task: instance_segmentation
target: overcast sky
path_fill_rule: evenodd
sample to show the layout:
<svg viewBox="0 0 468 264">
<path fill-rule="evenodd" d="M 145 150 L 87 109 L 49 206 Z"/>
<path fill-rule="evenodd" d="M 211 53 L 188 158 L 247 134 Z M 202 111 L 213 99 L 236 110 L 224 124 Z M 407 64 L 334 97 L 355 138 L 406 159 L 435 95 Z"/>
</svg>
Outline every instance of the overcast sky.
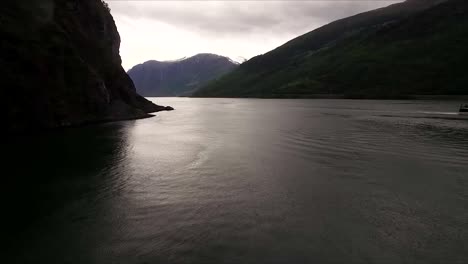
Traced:
<svg viewBox="0 0 468 264">
<path fill-rule="evenodd" d="M 269 51 L 291 39 L 337 19 L 341 18 L 401 1 L 363 0 L 294 1 L 290 0 L 278 1 L 242 1 L 238 0 L 222 1 L 166 1 L 107 0 L 121 36 L 121 53 L 124 68 L 128 70 L 133 66 L 148 60 L 172 60 L 201 53 L 214 53 L 227 56 L 236 61 L 240 61 Z"/>
</svg>

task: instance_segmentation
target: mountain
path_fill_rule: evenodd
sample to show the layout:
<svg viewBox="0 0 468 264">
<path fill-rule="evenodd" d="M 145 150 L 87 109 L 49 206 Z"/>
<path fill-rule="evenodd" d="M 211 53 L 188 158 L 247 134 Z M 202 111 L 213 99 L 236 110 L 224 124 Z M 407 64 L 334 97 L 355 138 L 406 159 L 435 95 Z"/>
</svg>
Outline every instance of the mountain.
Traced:
<svg viewBox="0 0 468 264">
<path fill-rule="evenodd" d="M 144 96 L 176 96 L 188 94 L 210 81 L 219 77 L 231 71 L 239 65 L 226 57 L 213 54 L 199 54 L 192 57 L 174 61 L 148 61 L 142 64 L 137 65 L 128 71 L 128 73 L 134 82 L 139 93 Z"/>
<path fill-rule="evenodd" d="M 460 0 L 435 1 L 409 0 L 408 1 L 336 21 L 292 40 L 272 51 L 241 64 L 239 68 L 216 81 L 212 82 L 198 91 L 194 96 L 207 97 L 251 97 L 306 98 L 333 96 L 352 98 L 397 98 L 418 95 L 444 94 L 451 95 L 468 94 L 468 76 L 463 72 L 468 56 L 468 1 Z"/>
<path fill-rule="evenodd" d="M 29 0 L 27 1 L 5 1 L 0 12 L 0 32 L 2 39 L 0 46 L 0 69 L 2 85 L 2 105 L 4 116 L 3 122 L 6 126 L 7 131 L 22 131 L 34 129 L 45 129 L 104 121 L 145 117 L 148 113 L 166 109 L 150 102 L 137 94 L 133 83 L 121 66 L 121 59 L 119 54 L 120 38 L 107 4 L 99 0 Z"/>
</svg>

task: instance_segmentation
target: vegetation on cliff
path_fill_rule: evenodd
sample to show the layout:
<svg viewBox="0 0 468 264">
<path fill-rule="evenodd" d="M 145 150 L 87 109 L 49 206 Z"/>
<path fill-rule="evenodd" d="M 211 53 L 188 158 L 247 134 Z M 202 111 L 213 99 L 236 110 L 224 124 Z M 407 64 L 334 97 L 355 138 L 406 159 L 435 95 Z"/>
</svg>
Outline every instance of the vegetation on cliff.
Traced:
<svg viewBox="0 0 468 264">
<path fill-rule="evenodd" d="M 272 97 L 303 98 L 327 95 L 336 95 L 352 98 L 398 98 L 418 94 L 449 94 L 453 95 L 468 94 L 468 76 L 461 71 L 468 58 L 468 3 L 462 0 L 436 1 L 409 0 L 405 2 L 337 21 L 299 37 L 268 53 L 254 58 L 243 64 L 236 70 L 220 79 L 211 83 L 197 92 L 195 96 L 218 97 Z"/>
</svg>

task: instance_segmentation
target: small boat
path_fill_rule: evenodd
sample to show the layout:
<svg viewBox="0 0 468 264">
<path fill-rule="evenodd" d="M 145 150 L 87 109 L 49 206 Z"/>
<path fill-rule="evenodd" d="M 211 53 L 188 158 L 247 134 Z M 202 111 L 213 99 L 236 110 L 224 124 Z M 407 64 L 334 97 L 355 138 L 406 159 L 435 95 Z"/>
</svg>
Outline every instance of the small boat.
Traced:
<svg viewBox="0 0 468 264">
<path fill-rule="evenodd" d="M 460 107 L 459 112 L 462 113 L 468 113 L 468 104 L 462 104 Z"/>
</svg>

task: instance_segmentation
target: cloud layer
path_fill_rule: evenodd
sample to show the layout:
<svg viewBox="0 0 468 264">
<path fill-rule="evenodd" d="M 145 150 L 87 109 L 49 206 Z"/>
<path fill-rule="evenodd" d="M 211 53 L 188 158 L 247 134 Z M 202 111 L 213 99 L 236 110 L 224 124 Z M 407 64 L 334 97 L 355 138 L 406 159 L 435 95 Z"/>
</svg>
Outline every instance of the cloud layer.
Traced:
<svg viewBox="0 0 468 264">
<path fill-rule="evenodd" d="M 108 1 L 122 37 L 122 56 L 126 68 L 149 59 L 165 60 L 189 56 L 199 52 L 210 52 L 228 56 L 234 59 L 241 57 L 247 58 L 264 53 L 299 35 L 325 24 L 338 19 L 401 1 L 381 1 L 377 0 L 357 1 L 332 0 L 326 1 L 174 1 Z"/>
</svg>

